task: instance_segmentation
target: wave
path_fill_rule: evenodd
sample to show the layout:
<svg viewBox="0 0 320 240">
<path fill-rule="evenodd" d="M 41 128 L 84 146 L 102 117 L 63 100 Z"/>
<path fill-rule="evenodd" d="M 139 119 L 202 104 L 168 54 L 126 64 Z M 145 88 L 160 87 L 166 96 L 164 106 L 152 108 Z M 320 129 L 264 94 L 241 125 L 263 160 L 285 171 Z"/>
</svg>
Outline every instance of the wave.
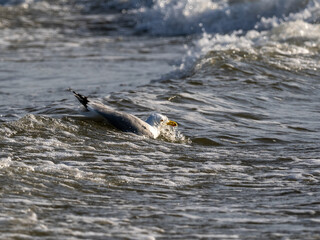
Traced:
<svg viewBox="0 0 320 240">
<path fill-rule="evenodd" d="M 290 1 L 282 0 L 266 0 L 252 1 L 248 0 L 234 1 L 216 0 L 218 1 L 198 0 L 115 0 L 105 1 L 95 0 L 91 1 L 77 0 L 70 1 L 58 0 L 0 0 L 0 11 L 8 11 L 0 17 L 2 24 L 6 21 L 23 21 L 18 18 L 14 20 L 10 18 L 10 12 L 20 15 L 31 22 L 38 19 L 54 18 L 57 21 L 67 15 L 71 16 L 73 15 L 78 17 L 82 24 L 89 24 L 79 18 L 79 14 L 86 15 L 102 14 L 109 15 L 112 13 L 120 13 L 118 20 L 122 20 L 131 21 L 136 33 L 145 33 L 153 35 L 170 36 L 199 34 L 203 32 L 224 34 L 239 30 L 246 31 L 254 29 L 259 31 L 269 29 L 275 25 L 283 22 L 301 19 L 307 22 L 312 23 L 319 22 L 320 18 L 319 9 L 319 2 L 316 0 L 294 0 Z M 64 21 L 64 23 L 59 23 L 68 26 L 68 21 Z M 104 24 L 108 24 L 107 20 Z"/>
<path fill-rule="evenodd" d="M 156 0 L 151 8 L 143 7 L 136 12 L 139 18 L 137 26 L 137 30 L 155 35 L 162 35 L 169 36 L 198 34 L 203 32 L 210 33 L 217 33 L 224 34 L 236 31 L 260 30 L 269 29 L 276 24 L 293 19 L 303 19 L 309 22 L 319 21 L 319 3 L 316 1 L 308 1 L 294 0 L 290 1 L 282 0 L 239 1 L 227 1 L 187 0 L 170 0 L 172 1 Z"/>
<path fill-rule="evenodd" d="M 78 36 L 117 35 L 139 35 L 171 37 L 176 36 L 187 36 L 192 41 L 187 41 L 185 57 L 177 64 L 176 71 L 168 77 L 180 77 L 200 71 L 213 62 L 216 62 L 216 57 L 236 55 L 240 61 L 244 59 L 253 61 L 258 58 L 264 62 L 263 56 L 268 56 L 267 64 L 279 68 L 287 70 L 298 70 L 303 69 L 314 70 L 318 68 L 319 63 L 316 59 L 320 49 L 320 2 L 316 0 L 263 0 L 255 1 L 247 0 L 233 1 L 219 0 L 215 1 L 201 0 L 119 0 L 102 1 L 96 0 L 91 1 L 77 0 L 70 1 L 58 0 L 0 0 L 0 29 L 5 30 L 0 32 L 2 47 L 12 47 L 17 42 L 36 42 L 43 46 L 50 39 L 54 39 L 58 42 L 67 42 L 64 36 Z M 299 54 L 299 58 L 293 58 Z"/>
<path fill-rule="evenodd" d="M 251 21 L 249 17 L 244 19 L 242 24 L 246 25 L 241 28 L 236 24 L 232 25 L 227 18 L 222 18 L 219 24 L 226 26 L 235 26 L 228 33 L 203 25 L 202 34 L 194 38 L 193 45 L 189 47 L 185 56 L 177 66 L 175 71 L 163 77 L 165 78 L 176 77 L 180 78 L 184 76 L 210 70 L 213 65 L 222 64 L 233 62 L 239 63 L 248 62 L 259 62 L 263 65 L 265 64 L 273 68 L 294 71 L 306 70 L 317 71 L 319 65 L 318 56 L 320 52 L 320 3 L 313 1 L 299 1 L 300 4 L 292 5 L 295 1 L 290 1 L 279 9 L 276 8 L 281 1 L 261 1 L 252 3 L 241 3 L 248 5 L 246 11 L 253 12 L 259 17 L 258 10 L 251 6 L 261 3 L 260 7 L 268 3 L 274 3 L 274 14 L 280 15 L 281 17 L 274 16 L 269 18 L 261 17 L 255 21 Z M 231 64 L 231 68 L 242 69 L 242 68 Z M 288 14 L 282 16 L 280 12 Z M 247 15 L 243 11 L 242 15 Z"/>
<path fill-rule="evenodd" d="M 297 71 L 304 70 L 308 70 L 317 71 L 319 63 L 317 57 L 320 52 L 320 24 L 312 24 L 299 20 L 282 23 L 276 26 L 269 31 L 263 31 L 259 32 L 255 30 L 248 31 L 246 34 L 235 32 L 231 34 L 203 34 L 201 38 L 195 41 L 193 49 L 186 55 L 177 69 L 185 71 L 188 69 L 193 72 L 198 72 L 202 70 L 218 63 L 227 63 L 227 59 L 238 62 L 253 62 L 257 61 L 277 69 Z M 238 68 L 234 65 L 230 65 L 231 68 Z"/>
</svg>

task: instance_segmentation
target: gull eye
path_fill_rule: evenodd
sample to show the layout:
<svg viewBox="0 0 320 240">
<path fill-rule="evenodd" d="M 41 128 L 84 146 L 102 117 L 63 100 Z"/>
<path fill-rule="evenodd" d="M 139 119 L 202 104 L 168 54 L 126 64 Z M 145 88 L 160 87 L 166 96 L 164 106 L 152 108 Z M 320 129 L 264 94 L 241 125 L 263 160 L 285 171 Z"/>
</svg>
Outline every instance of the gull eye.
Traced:
<svg viewBox="0 0 320 240">
<path fill-rule="evenodd" d="M 160 122 L 163 122 L 165 120 L 160 120 Z"/>
</svg>

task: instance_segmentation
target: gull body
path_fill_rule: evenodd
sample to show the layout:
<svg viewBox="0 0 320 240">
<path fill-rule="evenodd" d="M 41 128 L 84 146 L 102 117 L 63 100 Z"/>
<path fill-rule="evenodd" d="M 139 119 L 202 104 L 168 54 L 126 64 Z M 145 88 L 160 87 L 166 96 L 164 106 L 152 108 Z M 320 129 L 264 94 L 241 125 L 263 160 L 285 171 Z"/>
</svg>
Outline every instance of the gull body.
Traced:
<svg viewBox="0 0 320 240">
<path fill-rule="evenodd" d="M 144 121 L 137 117 L 131 114 L 115 110 L 99 102 L 88 100 L 88 98 L 77 93 L 73 91 L 74 95 L 79 101 L 86 109 L 87 116 L 97 117 L 101 118 L 106 121 L 115 128 L 124 132 L 131 132 L 136 134 L 141 135 L 147 136 L 151 138 L 157 138 L 160 134 L 160 128 L 162 124 L 166 125 L 177 126 L 177 123 L 169 120 L 166 116 L 158 113 L 154 113 L 150 115 L 146 121 Z"/>
</svg>

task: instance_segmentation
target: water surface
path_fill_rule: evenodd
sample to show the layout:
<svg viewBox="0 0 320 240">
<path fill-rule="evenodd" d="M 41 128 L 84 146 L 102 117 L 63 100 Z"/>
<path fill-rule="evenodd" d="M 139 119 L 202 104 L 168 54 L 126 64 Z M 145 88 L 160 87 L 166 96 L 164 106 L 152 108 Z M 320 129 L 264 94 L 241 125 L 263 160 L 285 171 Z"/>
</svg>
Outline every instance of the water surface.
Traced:
<svg viewBox="0 0 320 240">
<path fill-rule="evenodd" d="M 320 206 L 320 145 L 319 104 L 320 2 L 309 0 L 210 1 L 206 0 L 180 1 L 96 1 L 0 0 L 0 210 L 0 239 L 265 239 L 319 239 Z M 151 112 L 160 112 L 179 123 L 179 130 L 165 132 L 156 140 L 117 131 L 100 122 L 78 118 L 80 107 L 75 98 L 66 90 L 70 87 L 117 109 L 135 114 L 145 120 Z"/>
</svg>

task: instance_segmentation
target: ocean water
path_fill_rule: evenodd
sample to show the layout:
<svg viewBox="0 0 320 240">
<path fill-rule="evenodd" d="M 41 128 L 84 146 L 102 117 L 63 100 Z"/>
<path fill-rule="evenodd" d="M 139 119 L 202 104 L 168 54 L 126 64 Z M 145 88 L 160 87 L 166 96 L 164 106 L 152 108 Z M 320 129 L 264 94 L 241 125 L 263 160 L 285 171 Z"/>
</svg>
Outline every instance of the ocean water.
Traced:
<svg viewBox="0 0 320 240">
<path fill-rule="evenodd" d="M 320 0 L 314 0 L 98 0 L 0 0 L 0 239 L 259 239 L 320 239 L 320 75 Z M 178 122 L 178 129 L 165 131 L 157 140 L 117 131 L 100 122 L 79 118 L 81 107 L 68 88 L 97 99 L 110 106 L 145 119 L 151 112 L 159 112 Z"/>
</svg>

